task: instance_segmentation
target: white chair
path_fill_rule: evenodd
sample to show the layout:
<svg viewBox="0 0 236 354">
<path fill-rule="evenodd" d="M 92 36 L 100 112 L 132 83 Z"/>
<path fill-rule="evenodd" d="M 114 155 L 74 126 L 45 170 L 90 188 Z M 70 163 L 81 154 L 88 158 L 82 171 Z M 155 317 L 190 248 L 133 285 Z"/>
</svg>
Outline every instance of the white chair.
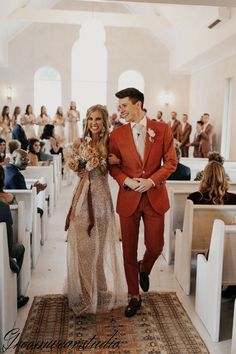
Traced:
<svg viewBox="0 0 236 354">
<path fill-rule="evenodd" d="M 19 276 L 19 289 L 21 295 L 25 295 L 30 281 L 31 275 L 31 266 L 30 243 L 30 233 L 26 230 L 25 223 L 25 219 L 24 202 L 20 200 L 17 205 L 10 205 L 10 208 L 13 221 L 13 238 L 15 243 L 23 244 L 25 248 L 24 259 L 21 270 Z"/>
<path fill-rule="evenodd" d="M 32 237 L 32 241 L 31 245 L 32 249 L 32 267 L 35 268 L 40 253 L 41 245 L 41 225 L 40 216 L 37 212 L 37 195 L 36 188 L 34 187 L 30 190 L 5 190 L 15 195 L 17 202 L 24 201 L 25 209 L 25 223 L 27 231 L 31 233 Z"/>
<path fill-rule="evenodd" d="M 236 225 L 225 226 L 224 222 L 221 220 L 215 220 L 214 223 L 211 238 L 208 261 L 202 254 L 198 255 L 197 262 L 196 293 L 195 303 L 196 311 L 209 333 L 213 341 L 215 342 L 219 341 L 220 322 L 221 302 L 221 297 L 222 285 L 236 285 Z"/>
<path fill-rule="evenodd" d="M 233 223 L 236 212 L 236 207 L 232 205 L 194 205 L 191 200 L 186 200 L 183 229 L 183 232 L 176 230 L 175 247 L 175 252 L 174 273 L 176 278 L 186 294 L 189 295 L 190 293 L 191 258 L 192 254 L 205 253 L 209 250 L 211 235 L 213 223 L 216 218 L 224 221 L 226 225 Z"/>
<path fill-rule="evenodd" d="M 17 314 L 17 278 L 16 274 L 11 271 L 9 264 L 9 257 L 7 235 L 6 223 L 0 223 L 0 349 L 4 344 L 4 338 L 5 334 L 13 328 L 16 320 Z"/>
</svg>

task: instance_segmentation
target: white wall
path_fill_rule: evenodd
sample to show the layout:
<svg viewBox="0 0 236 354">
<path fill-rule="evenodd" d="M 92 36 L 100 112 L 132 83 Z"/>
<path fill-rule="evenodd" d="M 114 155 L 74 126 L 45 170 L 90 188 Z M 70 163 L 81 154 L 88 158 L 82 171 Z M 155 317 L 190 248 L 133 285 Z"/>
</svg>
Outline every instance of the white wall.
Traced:
<svg viewBox="0 0 236 354">
<path fill-rule="evenodd" d="M 224 103 L 224 98 L 226 83 L 226 79 L 231 77 L 236 78 L 236 55 L 225 60 L 205 68 L 193 74 L 191 78 L 190 93 L 190 112 L 191 122 L 195 125 L 196 122 L 204 112 L 208 112 L 215 127 L 215 144 L 214 148 L 220 152 L 221 133 Z M 229 159 L 236 160 L 236 141 L 235 137 L 236 125 L 236 101 L 234 97 L 236 90 L 236 79 L 233 80 L 232 105 L 231 130 L 230 145 L 230 154 Z"/>
<path fill-rule="evenodd" d="M 129 29 L 110 27 L 106 29 L 106 43 L 108 51 L 108 90 L 107 105 L 110 113 L 116 110 L 116 99 L 114 95 L 117 89 L 119 75 L 125 70 L 130 69 L 137 70 L 144 76 L 145 84 L 145 106 L 148 110 L 148 115 L 152 117 L 156 115 L 156 110 L 163 110 L 167 118 L 169 111 L 175 109 L 181 114 L 188 111 L 189 105 L 189 87 L 190 77 L 185 75 L 173 75 L 169 74 L 169 53 L 165 46 L 154 37 L 151 33 L 146 30 L 138 29 Z M 33 80 L 35 71 L 42 66 L 52 66 L 61 74 L 62 82 L 62 104 L 66 111 L 71 97 L 71 49 L 75 40 L 78 39 L 80 27 L 73 25 L 43 24 L 32 24 L 9 43 L 9 67 L 0 69 L 0 107 L 4 104 L 9 104 L 13 110 L 14 105 L 19 105 L 24 109 L 27 103 L 33 103 Z M 159 92 L 167 89 L 171 90 L 176 95 L 176 104 L 172 107 L 161 107 L 158 100 Z M 15 93 L 12 102 L 6 102 L 4 95 L 4 88 L 11 84 Z M 96 53 L 94 53 L 94 59 L 96 63 Z"/>
</svg>

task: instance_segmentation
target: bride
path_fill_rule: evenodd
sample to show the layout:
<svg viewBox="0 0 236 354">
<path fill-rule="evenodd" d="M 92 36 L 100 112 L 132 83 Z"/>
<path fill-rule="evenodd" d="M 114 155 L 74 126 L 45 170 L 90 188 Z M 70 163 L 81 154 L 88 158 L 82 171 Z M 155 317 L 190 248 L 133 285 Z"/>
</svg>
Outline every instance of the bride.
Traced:
<svg viewBox="0 0 236 354">
<path fill-rule="evenodd" d="M 115 215 L 108 183 L 107 162 L 107 147 L 109 135 L 108 113 L 105 107 L 101 105 L 96 105 L 89 108 L 86 115 L 86 124 L 83 139 L 74 143 L 74 150 L 68 162 L 68 166 L 75 171 L 77 171 L 80 178 L 72 199 L 72 203 L 66 221 L 65 228 L 68 232 L 67 243 L 67 291 L 69 302 L 69 307 L 73 309 L 74 314 L 107 312 L 114 308 L 126 305 L 126 288 L 121 251 L 115 223 Z"/>
</svg>

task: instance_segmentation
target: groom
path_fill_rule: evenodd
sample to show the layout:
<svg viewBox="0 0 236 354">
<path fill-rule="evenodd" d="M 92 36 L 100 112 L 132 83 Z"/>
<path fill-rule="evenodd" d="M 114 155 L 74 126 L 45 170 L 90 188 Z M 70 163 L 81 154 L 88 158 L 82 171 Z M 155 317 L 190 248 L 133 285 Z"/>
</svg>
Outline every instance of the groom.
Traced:
<svg viewBox="0 0 236 354">
<path fill-rule="evenodd" d="M 115 154 L 121 161 L 120 165 L 113 165 L 109 168 L 111 174 L 120 186 L 117 201 L 117 209 L 120 219 L 125 273 L 130 301 L 125 310 L 125 316 L 130 317 L 136 314 L 141 305 L 141 298 L 139 292 L 139 282 L 143 291 L 149 291 L 149 275 L 155 262 L 161 253 L 163 248 L 164 214 L 169 209 L 169 203 L 165 183 L 168 176 L 176 170 L 177 161 L 173 143 L 173 137 L 170 127 L 166 124 L 147 119 L 143 110 L 144 94 L 135 88 L 127 88 L 116 93 L 119 102 L 118 109 L 122 118 L 129 123 L 113 131 L 110 136 L 109 152 Z M 142 216 L 144 224 L 144 236 L 146 249 L 142 260 L 137 262 L 137 254 L 140 220 Z"/>
</svg>

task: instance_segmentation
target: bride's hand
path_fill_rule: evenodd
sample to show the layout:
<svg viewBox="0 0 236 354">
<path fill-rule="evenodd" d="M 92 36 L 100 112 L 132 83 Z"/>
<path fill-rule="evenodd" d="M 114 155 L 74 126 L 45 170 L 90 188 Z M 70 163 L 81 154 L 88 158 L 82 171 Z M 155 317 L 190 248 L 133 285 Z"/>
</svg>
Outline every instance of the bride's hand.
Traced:
<svg viewBox="0 0 236 354">
<path fill-rule="evenodd" d="M 122 162 L 121 161 L 115 154 L 110 153 L 108 156 L 108 161 L 110 165 L 118 165 Z"/>
</svg>

